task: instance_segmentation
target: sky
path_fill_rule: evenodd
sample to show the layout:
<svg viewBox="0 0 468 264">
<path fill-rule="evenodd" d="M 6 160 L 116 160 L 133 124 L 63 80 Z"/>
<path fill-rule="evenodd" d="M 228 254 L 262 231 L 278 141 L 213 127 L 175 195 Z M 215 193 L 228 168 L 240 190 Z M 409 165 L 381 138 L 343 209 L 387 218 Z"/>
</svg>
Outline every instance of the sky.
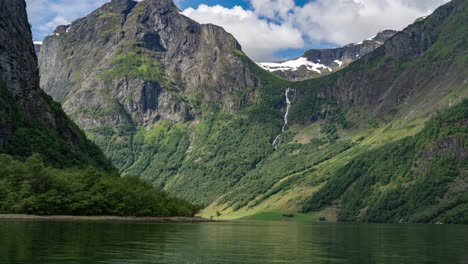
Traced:
<svg viewBox="0 0 468 264">
<path fill-rule="evenodd" d="M 211 23 L 221 26 L 234 35 L 242 46 L 246 54 L 256 61 L 279 61 L 298 57 L 308 49 L 337 47 L 356 42 L 372 37 L 378 32 L 385 29 L 392 29 L 401 30 L 419 18 L 430 14 L 439 6 L 450 0 L 174 0 L 183 14 L 201 23 Z M 78 18 L 86 15 L 103 5 L 109 0 L 26 0 L 28 7 L 28 15 L 32 28 L 34 40 L 40 42 L 46 36 L 52 33 L 58 25 L 68 24 Z"/>
</svg>

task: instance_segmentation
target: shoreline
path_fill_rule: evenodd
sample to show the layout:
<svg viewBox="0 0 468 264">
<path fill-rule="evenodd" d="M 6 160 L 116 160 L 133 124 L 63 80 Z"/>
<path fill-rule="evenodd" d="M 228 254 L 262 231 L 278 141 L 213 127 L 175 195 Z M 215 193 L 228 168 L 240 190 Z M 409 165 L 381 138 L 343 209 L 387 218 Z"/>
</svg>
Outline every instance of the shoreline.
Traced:
<svg viewBox="0 0 468 264">
<path fill-rule="evenodd" d="M 218 221 L 203 218 L 199 217 L 137 217 L 129 216 L 125 217 L 115 216 L 68 216 L 62 215 L 44 216 L 32 215 L 10 214 L 0 214 L 0 222 L 15 221 L 34 222 L 38 221 L 47 222 L 126 222 L 149 223 L 195 223 L 214 222 Z"/>
</svg>

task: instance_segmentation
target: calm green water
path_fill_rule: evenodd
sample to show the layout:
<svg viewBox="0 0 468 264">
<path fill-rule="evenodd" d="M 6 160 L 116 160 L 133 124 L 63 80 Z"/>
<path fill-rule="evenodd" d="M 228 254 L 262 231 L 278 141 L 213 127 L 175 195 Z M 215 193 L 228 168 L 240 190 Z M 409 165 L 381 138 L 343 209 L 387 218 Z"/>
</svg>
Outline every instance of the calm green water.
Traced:
<svg viewBox="0 0 468 264">
<path fill-rule="evenodd" d="M 330 224 L 291 222 L 243 222 L 187 224 L 89 223 L 17 222 L 0 222 L 0 264 L 21 263 L 33 264 L 100 263 L 198 263 L 202 264 L 233 263 L 354 263 L 358 264 L 375 263 L 381 264 L 422 263 L 468 263 L 468 226 L 400 225 Z"/>
</svg>

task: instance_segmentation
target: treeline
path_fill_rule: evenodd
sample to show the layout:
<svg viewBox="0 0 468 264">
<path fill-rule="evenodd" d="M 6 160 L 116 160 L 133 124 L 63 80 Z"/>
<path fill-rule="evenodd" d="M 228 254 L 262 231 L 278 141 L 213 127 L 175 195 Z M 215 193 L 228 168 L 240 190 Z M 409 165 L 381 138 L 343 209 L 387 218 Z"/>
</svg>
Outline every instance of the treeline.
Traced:
<svg viewBox="0 0 468 264">
<path fill-rule="evenodd" d="M 8 155 L 0 155 L 0 213 L 5 214 L 67 215 L 105 215 L 128 216 L 193 216 L 199 211 L 199 207 L 183 200 L 169 196 L 166 192 L 155 189 L 151 184 L 135 177 L 121 177 L 117 175 L 108 175 L 93 168 L 85 169 L 57 169 L 46 166 L 38 153 L 23 161 L 19 161 Z"/>
</svg>

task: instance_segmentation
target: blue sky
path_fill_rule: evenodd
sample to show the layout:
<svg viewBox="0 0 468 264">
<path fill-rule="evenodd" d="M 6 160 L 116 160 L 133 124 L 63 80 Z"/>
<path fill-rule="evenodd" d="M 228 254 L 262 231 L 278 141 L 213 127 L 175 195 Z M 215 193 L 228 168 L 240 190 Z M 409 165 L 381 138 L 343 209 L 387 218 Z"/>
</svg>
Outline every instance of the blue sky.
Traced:
<svg viewBox="0 0 468 264">
<path fill-rule="evenodd" d="M 210 23 L 220 25 L 237 38 L 246 53 L 256 61 L 267 61 L 282 60 L 300 56 L 304 51 L 313 48 L 323 48 L 340 46 L 359 41 L 371 37 L 381 30 L 389 28 L 401 30 L 418 18 L 429 14 L 438 6 L 449 0 L 221 0 L 174 0 L 185 15 L 201 23 Z M 74 20 L 89 13 L 104 4 L 107 0 L 26 0 L 28 4 L 28 13 L 33 32 L 34 41 L 41 41 L 46 35 L 51 34 L 57 25 L 68 24 Z"/>
<path fill-rule="evenodd" d="M 180 0 L 176 2 L 180 9 L 185 9 L 189 7 L 193 7 L 193 8 L 197 7 L 202 4 L 209 5 L 207 6 L 221 5 L 228 8 L 231 8 L 235 6 L 240 6 L 246 9 L 250 7 L 251 7 L 250 2 L 251 1 L 245 0 L 222 0 L 224 1 L 216 0 Z M 294 1 L 297 5 L 301 6 L 308 2 L 307 0 L 296 0 Z"/>
</svg>

